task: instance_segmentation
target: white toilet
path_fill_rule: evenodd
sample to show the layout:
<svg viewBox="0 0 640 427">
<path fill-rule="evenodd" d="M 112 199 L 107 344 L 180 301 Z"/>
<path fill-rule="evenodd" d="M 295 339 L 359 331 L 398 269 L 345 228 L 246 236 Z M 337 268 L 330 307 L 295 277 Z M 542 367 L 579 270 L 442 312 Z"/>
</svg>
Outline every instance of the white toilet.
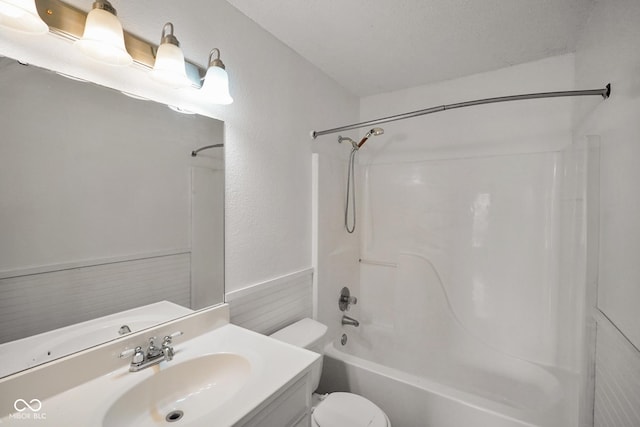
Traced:
<svg viewBox="0 0 640 427">
<path fill-rule="evenodd" d="M 336 392 L 323 396 L 314 394 L 313 399 L 312 427 L 391 427 L 390 421 L 384 412 L 372 402 L 361 396 L 352 393 Z M 309 318 L 297 322 L 274 333 L 271 337 L 290 344 L 310 350 L 323 355 L 322 341 L 327 330 L 327 326 Z M 312 372 L 313 389 L 316 390 L 319 384 L 322 368 L 322 358 L 320 364 Z"/>
</svg>

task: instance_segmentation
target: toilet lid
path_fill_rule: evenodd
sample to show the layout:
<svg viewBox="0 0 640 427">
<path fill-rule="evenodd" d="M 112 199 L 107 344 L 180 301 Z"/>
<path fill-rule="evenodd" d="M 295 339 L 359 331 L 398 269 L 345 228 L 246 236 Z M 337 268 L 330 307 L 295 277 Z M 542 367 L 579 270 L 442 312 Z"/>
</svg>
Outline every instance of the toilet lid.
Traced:
<svg viewBox="0 0 640 427">
<path fill-rule="evenodd" d="M 336 392 L 328 395 L 314 410 L 312 415 L 315 422 L 321 427 L 388 427 L 387 418 L 383 411 L 372 402 L 361 396 L 350 393 Z"/>
</svg>

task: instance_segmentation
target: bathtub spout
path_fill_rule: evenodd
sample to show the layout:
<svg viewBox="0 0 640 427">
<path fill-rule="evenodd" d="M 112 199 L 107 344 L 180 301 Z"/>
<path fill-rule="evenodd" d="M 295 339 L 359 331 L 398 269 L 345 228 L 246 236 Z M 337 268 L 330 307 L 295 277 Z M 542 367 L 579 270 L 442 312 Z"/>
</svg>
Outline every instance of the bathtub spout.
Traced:
<svg viewBox="0 0 640 427">
<path fill-rule="evenodd" d="M 341 325 L 348 325 L 356 327 L 360 326 L 359 325 L 359 321 L 355 319 L 345 315 L 343 315 L 341 323 L 343 324 Z"/>
</svg>

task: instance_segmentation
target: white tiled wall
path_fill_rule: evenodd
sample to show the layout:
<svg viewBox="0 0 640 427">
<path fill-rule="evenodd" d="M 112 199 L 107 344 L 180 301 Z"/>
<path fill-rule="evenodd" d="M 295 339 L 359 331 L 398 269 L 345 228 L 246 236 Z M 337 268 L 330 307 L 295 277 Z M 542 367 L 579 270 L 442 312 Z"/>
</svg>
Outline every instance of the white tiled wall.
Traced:
<svg viewBox="0 0 640 427">
<path fill-rule="evenodd" d="M 611 322 L 603 316 L 599 316 L 597 332 L 596 361 L 596 383 L 594 417 L 594 427 L 635 427 L 640 426 L 640 352 L 620 332 Z"/>
<path fill-rule="evenodd" d="M 231 323 L 235 324 L 254 331 L 265 334 L 270 334 L 283 327 L 303 318 L 312 316 L 312 287 L 313 269 L 307 269 L 284 276 L 256 284 L 240 290 L 231 292 L 226 294 L 226 302 L 230 304 Z"/>
<path fill-rule="evenodd" d="M 190 253 L 179 253 L 175 254 L 114 262 L 104 262 L 94 261 L 93 265 L 56 269 L 51 266 L 51 271 L 24 275 L 18 274 L 0 279 L 0 343 L 13 340 L 102 316 L 163 300 L 170 301 L 189 308 L 190 298 Z"/>
</svg>

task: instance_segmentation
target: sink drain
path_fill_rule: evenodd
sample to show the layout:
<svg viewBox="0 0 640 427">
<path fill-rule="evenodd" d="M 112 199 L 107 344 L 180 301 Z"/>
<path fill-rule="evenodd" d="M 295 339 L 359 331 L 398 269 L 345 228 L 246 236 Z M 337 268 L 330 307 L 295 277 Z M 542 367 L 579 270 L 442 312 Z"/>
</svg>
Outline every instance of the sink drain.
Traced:
<svg viewBox="0 0 640 427">
<path fill-rule="evenodd" d="M 165 420 L 168 422 L 174 422 L 178 421 L 184 416 L 184 412 L 180 410 L 175 410 L 166 415 Z"/>
</svg>

